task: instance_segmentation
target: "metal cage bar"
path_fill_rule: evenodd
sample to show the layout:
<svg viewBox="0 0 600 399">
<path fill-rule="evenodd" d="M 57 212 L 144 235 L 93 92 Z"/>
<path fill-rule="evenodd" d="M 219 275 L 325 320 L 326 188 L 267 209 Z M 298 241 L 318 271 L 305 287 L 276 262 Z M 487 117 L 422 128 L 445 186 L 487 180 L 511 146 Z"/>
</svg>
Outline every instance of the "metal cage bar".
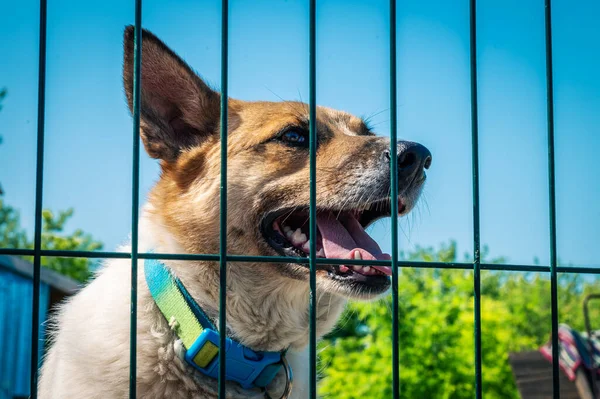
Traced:
<svg viewBox="0 0 600 399">
<path fill-rule="evenodd" d="M 545 41 L 547 101 L 550 261 L 550 265 L 530 265 L 481 263 L 480 245 L 479 178 L 476 40 L 476 0 L 470 0 L 470 62 L 473 185 L 474 259 L 472 263 L 455 262 L 451 263 L 435 262 L 399 261 L 397 243 L 398 218 L 392 218 L 392 260 L 371 261 L 348 259 L 316 259 L 316 240 L 311 240 L 309 259 L 277 256 L 227 255 L 227 139 L 228 61 L 228 0 L 222 0 L 221 63 L 221 187 L 220 248 L 218 254 L 180 254 L 138 253 L 139 184 L 139 145 L 142 39 L 142 0 L 135 0 L 134 78 L 133 101 L 132 237 L 131 252 L 42 250 L 43 171 L 44 161 L 46 64 L 47 0 L 40 0 L 36 176 L 34 249 L 0 248 L 0 254 L 20 256 L 32 256 L 34 260 L 30 387 L 31 398 L 37 399 L 39 335 L 40 270 L 42 257 L 67 257 L 131 259 L 130 366 L 129 397 L 136 398 L 136 376 L 137 268 L 138 259 L 187 260 L 219 261 L 220 267 L 220 292 L 219 331 L 226 331 L 226 262 L 256 262 L 308 264 L 310 268 L 310 308 L 309 331 L 310 361 L 309 367 L 310 383 L 309 396 L 316 399 L 316 267 L 320 264 L 378 265 L 392 267 L 393 325 L 393 397 L 398 399 L 400 391 L 398 325 L 398 277 L 400 268 L 438 268 L 474 271 L 474 296 L 475 376 L 476 398 L 482 397 L 481 350 L 480 270 L 535 272 L 551 273 L 551 289 L 553 374 L 554 399 L 559 397 L 558 332 L 558 273 L 571 273 L 600 274 L 600 265 L 593 267 L 574 266 L 570 267 L 559 266 L 557 262 L 554 117 L 551 0 L 545 0 Z M 310 235 L 316 237 L 316 158 L 317 148 L 316 111 L 316 0 L 309 0 L 309 81 L 310 145 Z M 396 0 L 390 0 L 390 147 L 394 151 L 397 141 Z M 395 157 L 391 157 L 391 184 L 392 214 L 397 213 L 397 174 Z M 220 350 L 219 398 L 225 398 L 225 352 Z M 220 343 L 223 348 L 225 334 L 221 334 Z"/>
<path fill-rule="evenodd" d="M 392 395 L 394 399 L 398 399 L 400 394 L 399 368 L 400 364 L 399 355 L 399 326 L 398 281 L 399 277 L 398 258 L 398 175 L 397 155 L 397 135 L 397 60 L 396 37 L 396 0 L 390 0 L 389 7 L 389 14 L 390 30 L 389 39 L 390 43 L 389 54 L 390 80 L 390 155 L 391 164 L 390 167 L 390 179 L 391 185 L 390 189 L 391 239 L 392 297 L 392 339 L 393 343 L 392 354 Z"/>
<path fill-rule="evenodd" d="M 32 301 L 32 317 L 31 324 L 32 328 L 31 341 L 30 390 L 31 398 L 37 399 L 37 392 L 39 357 L 39 328 L 40 324 L 39 317 L 40 293 L 42 230 L 43 184 L 44 150 L 45 118 L 46 61 L 47 0 L 40 0 L 39 50 L 38 71 L 37 151 L 36 158 L 36 189 L 35 210 L 34 243 L 33 255 L 34 257 Z"/>
<path fill-rule="evenodd" d="M 558 399 L 560 395 L 559 362 L 558 329 L 558 298 L 557 253 L 556 230 L 556 206 L 555 183 L 555 164 L 554 141 L 554 113 L 553 80 L 552 39 L 551 0 L 545 0 L 545 49 L 546 61 L 547 121 L 548 161 L 549 205 L 550 264 L 551 291 L 552 356 L 553 384 L 553 398 Z"/>
<path fill-rule="evenodd" d="M 221 144 L 221 162 L 220 203 L 220 251 L 219 255 L 220 277 L 219 304 L 219 364 L 218 387 L 218 395 L 219 399 L 225 399 L 226 395 L 226 351 L 222 349 L 226 347 L 226 309 L 227 287 L 226 279 L 227 271 L 227 163 L 228 135 L 228 0 L 222 0 L 221 21 L 221 108 L 220 120 L 221 130 L 220 136 Z"/>
<path fill-rule="evenodd" d="M 137 394 L 136 376 L 137 374 L 137 304 L 138 260 L 138 230 L 139 208 L 139 171 L 140 167 L 139 150 L 140 137 L 139 136 L 141 107 L 141 90 L 142 26 L 142 0 L 135 0 L 134 53 L 133 78 L 133 133 L 132 166 L 132 194 L 131 209 L 132 213 L 131 226 L 131 289 L 130 310 L 130 354 L 129 377 L 129 398 L 136 398 Z"/>
<path fill-rule="evenodd" d="M 317 383 L 316 364 L 317 360 L 316 345 L 316 341 L 317 303 L 318 299 L 316 289 L 316 239 L 317 235 L 316 212 L 316 182 L 317 128 L 316 91 L 316 0 L 310 0 L 309 3 L 309 151 L 310 195 L 309 212 L 310 228 L 309 235 L 310 239 L 309 258 L 310 275 L 309 277 L 310 295 L 309 308 L 309 398 L 317 399 Z"/>
<path fill-rule="evenodd" d="M 44 257 L 86 258 L 131 259 L 131 254 L 127 252 L 120 252 L 53 250 L 40 250 L 40 254 Z M 138 253 L 138 259 L 176 260 L 189 261 L 219 261 L 219 254 L 188 254 L 166 253 Z M 274 256 L 227 255 L 227 262 L 252 262 L 308 264 L 307 258 Z M 398 268 L 434 268 L 468 270 L 473 270 L 473 263 L 457 262 L 435 262 L 407 261 L 403 260 L 398 263 Z M 512 271 L 550 273 L 550 265 L 542 265 L 500 264 L 492 263 L 480 263 L 481 270 L 502 271 Z M 318 258 L 314 261 L 318 264 L 331 264 L 391 266 L 391 260 L 375 260 L 371 261 L 348 259 Z M 557 272 L 567 274 L 571 273 L 600 274 L 600 266 L 585 267 L 581 266 L 557 266 Z M 1 248 L 0 254 L 18 256 L 33 256 L 36 251 L 29 249 Z"/>
<path fill-rule="evenodd" d="M 41 255 L 49 257 L 83 258 L 130 259 L 132 254 L 121 252 L 87 251 L 53 250 L 40 250 Z M 191 261 L 219 261 L 219 255 L 211 254 L 138 253 L 138 259 L 176 260 Z M 251 262 L 307 264 L 307 258 L 272 256 L 227 255 L 227 262 Z M 473 270 L 473 263 L 455 262 L 435 262 L 407 261 L 403 260 L 397 264 L 399 268 L 434 268 L 468 270 Z M 481 270 L 502 271 L 512 271 L 550 273 L 550 266 L 544 265 L 497 264 L 492 263 L 480 263 Z M 371 261 L 350 259 L 316 258 L 316 264 L 331 264 L 391 266 L 391 260 L 375 260 Z M 585 267 L 581 266 L 557 266 L 557 272 L 564 273 L 600 274 L 600 266 Z M 24 249 L 2 248 L 0 254 L 18 256 L 33 256 L 35 252 L 31 249 Z"/>
<path fill-rule="evenodd" d="M 469 31 L 470 39 L 470 78 L 471 112 L 472 159 L 472 184 L 473 206 L 473 242 L 474 256 L 473 261 L 474 309 L 474 345 L 475 383 L 475 398 L 481 399 L 482 395 L 482 367 L 481 344 L 481 262 L 480 239 L 480 202 L 479 171 L 479 155 L 478 108 L 477 63 L 477 40 L 476 42 L 477 31 L 476 0 L 470 0 L 470 5 L 469 9 L 470 17 L 470 27 Z"/>
</svg>

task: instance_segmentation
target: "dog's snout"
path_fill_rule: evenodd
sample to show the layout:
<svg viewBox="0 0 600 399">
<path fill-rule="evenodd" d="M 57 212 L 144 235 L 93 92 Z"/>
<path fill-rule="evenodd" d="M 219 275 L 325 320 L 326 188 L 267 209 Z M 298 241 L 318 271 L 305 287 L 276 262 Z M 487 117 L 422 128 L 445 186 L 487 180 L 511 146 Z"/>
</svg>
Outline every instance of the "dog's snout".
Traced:
<svg viewBox="0 0 600 399">
<path fill-rule="evenodd" d="M 398 143 L 397 155 L 396 153 L 399 178 L 406 178 L 412 176 L 422 170 L 427 169 L 431 166 L 432 158 L 430 151 L 424 146 L 418 143 L 406 142 Z M 384 158 L 388 165 L 391 160 L 389 148 L 384 151 Z"/>
<path fill-rule="evenodd" d="M 421 168 L 426 169 L 430 168 L 432 156 L 429 150 L 423 145 L 416 143 L 412 143 L 408 144 L 400 145 L 398 151 L 398 165 L 399 171 L 405 170 L 409 174 Z"/>
</svg>

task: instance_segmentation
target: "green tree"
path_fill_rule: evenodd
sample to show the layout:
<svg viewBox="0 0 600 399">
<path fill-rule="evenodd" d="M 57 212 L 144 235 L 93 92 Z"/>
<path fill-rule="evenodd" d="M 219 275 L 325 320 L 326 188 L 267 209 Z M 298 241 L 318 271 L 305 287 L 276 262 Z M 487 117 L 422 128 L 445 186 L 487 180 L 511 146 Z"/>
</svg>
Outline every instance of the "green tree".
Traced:
<svg viewBox="0 0 600 399">
<path fill-rule="evenodd" d="M 402 268 L 399 278 L 399 324 L 401 396 L 405 398 L 472 398 L 474 387 L 473 286 L 472 271 L 444 269 Z M 487 398 L 519 398 L 507 355 L 514 351 L 537 349 L 548 340 L 550 332 L 550 284 L 546 276 L 538 273 L 504 272 L 483 271 L 481 285 L 483 387 Z M 337 329 L 320 343 L 320 393 L 325 397 L 346 399 L 355 398 L 391 398 L 392 362 L 391 295 L 375 303 L 350 303 Z M 596 282 L 586 281 L 579 275 L 560 275 L 559 293 L 561 320 L 577 329 L 583 329 L 581 305 L 584 294 L 600 288 Z M 430 261 L 453 262 L 457 260 L 455 242 L 435 250 L 431 248 L 417 248 L 414 252 L 403 254 L 403 259 Z"/>
<path fill-rule="evenodd" d="M 73 214 L 73 209 L 60 212 L 56 215 L 47 209 L 42 211 L 42 248 L 54 250 L 73 250 L 92 251 L 102 249 L 102 243 L 96 240 L 90 235 L 79 229 L 70 234 L 64 233 L 65 226 Z M 0 247 L 7 248 L 33 248 L 33 241 L 29 240 L 25 231 L 21 226 L 19 212 L 5 203 L 0 195 Z M 42 257 L 42 266 L 58 272 L 81 282 L 88 280 L 92 274 L 90 268 L 92 260 L 83 258 L 72 258 Z M 28 256 L 23 258 L 30 260 Z"/>
<path fill-rule="evenodd" d="M 101 249 L 102 243 L 93 239 L 91 235 L 85 233 L 79 229 L 70 234 L 65 234 L 64 229 L 66 224 L 73 214 L 73 208 L 54 215 L 50 210 L 42 210 L 42 240 L 41 245 L 43 249 L 64 250 L 74 250 L 91 251 Z M 19 212 L 5 203 L 0 186 L 0 248 L 33 248 L 33 242 L 29 240 L 25 231 L 21 226 Z M 42 257 L 42 266 L 58 272 L 81 282 L 88 280 L 92 274 L 90 270 L 91 260 L 82 258 L 70 258 Z M 7 94 L 6 88 L 1 88 L 0 93 L 0 111 L 2 108 L 2 102 Z M 0 144 L 2 139 L 0 135 Z"/>
</svg>

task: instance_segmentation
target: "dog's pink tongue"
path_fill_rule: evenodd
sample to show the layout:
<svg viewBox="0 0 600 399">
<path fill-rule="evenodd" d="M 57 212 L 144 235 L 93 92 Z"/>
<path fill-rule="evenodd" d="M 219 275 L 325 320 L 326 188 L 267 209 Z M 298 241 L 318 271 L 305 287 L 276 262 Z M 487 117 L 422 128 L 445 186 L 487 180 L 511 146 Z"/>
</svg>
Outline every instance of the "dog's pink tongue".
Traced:
<svg viewBox="0 0 600 399">
<path fill-rule="evenodd" d="M 332 213 L 321 213 L 317 215 L 317 224 L 322 237 L 324 253 L 327 258 L 352 259 L 355 251 L 360 251 L 363 260 L 390 260 L 390 255 L 383 253 L 378 245 L 366 232 L 358 221 L 352 215 L 344 219 L 347 220 L 345 227 Z M 370 266 L 388 275 L 391 275 L 391 268 L 386 266 Z"/>
</svg>

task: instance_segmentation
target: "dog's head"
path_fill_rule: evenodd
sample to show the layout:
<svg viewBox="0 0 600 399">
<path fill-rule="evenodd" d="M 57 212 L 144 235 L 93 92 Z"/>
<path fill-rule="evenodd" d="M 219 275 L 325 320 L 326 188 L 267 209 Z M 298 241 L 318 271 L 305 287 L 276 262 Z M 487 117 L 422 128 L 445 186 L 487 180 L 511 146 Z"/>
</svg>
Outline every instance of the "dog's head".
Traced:
<svg viewBox="0 0 600 399">
<path fill-rule="evenodd" d="M 140 133 L 148 155 L 160 160 L 162 172 L 160 180 L 151 195 L 151 200 L 165 225 L 184 249 L 192 253 L 217 253 L 219 243 L 220 133 L 220 94 L 212 89 L 185 63 L 152 34 L 144 31 L 142 50 L 141 123 Z M 230 99 L 228 103 L 228 253 L 250 255 L 279 255 L 306 258 L 309 246 L 308 221 L 309 189 L 309 113 L 307 105 L 299 102 L 249 102 Z M 431 155 L 425 147 L 413 142 L 399 141 L 396 154 L 390 154 L 389 140 L 375 136 L 362 119 L 334 109 L 317 107 L 317 238 L 317 257 L 328 258 L 378 260 L 390 258 L 364 230 L 377 219 L 390 216 L 390 157 L 397 156 L 399 193 L 398 202 L 399 216 L 408 213 L 415 205 L 425 181 L 425 171 L 431 164 Z M 319 288 L 352 298 L 367 298 L 383 293 L 389 286 L 390 268 L 322 265 L 316 274 Z M 270 279 L 309 279 L 306 265 L 266 263 L 256 266 L 255 273 Z M 133 76 L 133 30 L 130 26 L 125 33 L 124 83 L 130 108 L 132 104 Z"/>
</svg>

